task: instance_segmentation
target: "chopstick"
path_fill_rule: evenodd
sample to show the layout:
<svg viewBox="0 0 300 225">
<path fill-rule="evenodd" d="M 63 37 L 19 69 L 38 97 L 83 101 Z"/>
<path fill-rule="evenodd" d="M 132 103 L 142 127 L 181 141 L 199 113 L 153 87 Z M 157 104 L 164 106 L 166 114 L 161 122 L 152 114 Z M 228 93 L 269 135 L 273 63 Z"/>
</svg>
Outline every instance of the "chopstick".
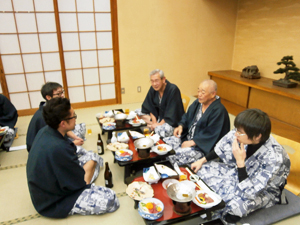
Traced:
<svg viewBox="0 0 300 225">
<path fill-rule="evenodd" d="M 187 166 L 186 169 L 190 174 L 192 176 L 194 176 L 194 175 Z M 195 184 L 201 191 L 202 189 L 197 183 L 196 181 Z M 195 176 L 194 178 L 196 180 Z"/>
<path fill-rule="evenodd" d="M 152 136 L 154 132 L 155 131 L 152 131 L 149 136 Z"/>
</svg>

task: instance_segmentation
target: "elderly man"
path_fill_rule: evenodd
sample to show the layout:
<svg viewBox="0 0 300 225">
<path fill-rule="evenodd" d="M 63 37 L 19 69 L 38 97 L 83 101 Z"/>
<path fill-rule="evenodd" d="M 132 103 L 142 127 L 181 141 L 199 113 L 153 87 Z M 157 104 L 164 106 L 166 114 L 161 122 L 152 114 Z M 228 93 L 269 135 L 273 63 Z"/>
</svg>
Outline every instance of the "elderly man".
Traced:
<svg viewBox="0 0 300 225">
<path fill-rule="evenodd" d="M 217 217 L 221 217 L 227 222 L 235 224 L 238 220 L 252 212 L 261 208 L 267 208 L 279 203 L 282 203 L 281 194 L 286 182 L 287 177 L 290 169 L 290 160 L 284 148 L 270 135 L 271 127 L 271 123 L 267 114 L 258 109 L 249 109 L 237 115 L 234 122 L 235 129 L 231 131 L 219 141 L 213 151 L 204 157 L 192 164 L 191 168 L 217 193 L 219 194 L 226 203 L 226 207 L 214 215 Z M 218 156 L 223 162 L 211 161 L 217 158 Z"/>
<path fill-rule="evenodd" d="M 77 116 L 74 111 L 68 99 L 64 98 L 52 98 L 43 109 L 43 115 L 47 125 L 39 131 L 34 141 L 30 152 L 28 158 L 26 171 L 27 175 L 28 185 L 32 202 L 36 210 L 43 216 L 55 218 L 63 218 L 75 214 L 88 215 L 92 214 L 97 215 L 109 212 L 113 212 L 118 209 L 119 205 L 115 192 L 108 188 L 90 184 L 97 163 L 91 160 L 82 167 L 76 154 L 76 146 L 67 138 L 66 133 L 74 129 Z"/>
<path fill-rule="evenodd" d="M 42 102 L 41 101 L 39 108 L 33 116 L 28 127 L 26 139 L 27 151 L 29 152 L 30 150 L 35 137 L 39 130 L 45 126 L 46 126 L 46 124 L 42 115 L 42 111 L 47 101 L 48 101 L 53 98 L 60 97 L 60 98 L 64 98 L 64 90 L 63 90 L 61 85 L 55 82 L 48 82 L 43 85 L 41 89 L 41 93 L 46 102 Z M 84 143 L 85 129 L 85 124 L 78 124 L 74 130 L 67 133 L 67 135 L 72 141 L 73 139 L 74 144 L 78 146 L 82 145 Z"/>
<path fill-rule="evenodd" d="M 151 130 L 155 130 L 156 133 L 163 137 L 171 136 L 175 127 L 177 126 L 179 121 L 184 113 L 183 105 L 179 88 L 174 84 L 170 83 L 166 78 L 162 70 L 157 69 L 150 72 L 151 87 L 142 105 L 142 113 L 147 115 L 142 115 L 141 118 L 146 122 L 148 126 Z"/>
<path fill-rule="evenodd" d="M 222 104 L 219 97 L 217 95 L 217 84 L 212 80 L 205 80 L 199 85 L 198 92 L 198 98 L 190 106 L 187 113 L 183 115 L 178 127 L 174 131 L 174 136 L 168 138 L 164 138 L 164 141 L 172 146 L 176 151 L 176 155 L 169 156 L 169 160 L 173 163 L 184 164 L 193 162 L 196 160 L 201 158 L 212 150 L 217 142 L 230 130 L 230 122 L 227 110 Z"/>
</svg>

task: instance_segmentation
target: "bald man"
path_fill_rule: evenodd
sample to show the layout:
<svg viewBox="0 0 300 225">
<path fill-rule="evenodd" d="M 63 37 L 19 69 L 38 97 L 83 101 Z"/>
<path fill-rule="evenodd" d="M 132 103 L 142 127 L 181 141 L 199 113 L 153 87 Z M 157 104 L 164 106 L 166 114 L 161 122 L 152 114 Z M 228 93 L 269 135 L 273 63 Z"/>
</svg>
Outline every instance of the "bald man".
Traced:
<svg viewBox="0 0 300 225">
<path fill-rule="evenodd" d="M 187 112 L 183 115 L 178 127 L 174 131 L 173 136 L 168 138 L 164 138 L 164 141 L 175 149 L 177 155 L 170 156 L 169 159 L 173 164 L 178 163 L 179 165 L 191 163 L 205 156 L 213 149 L 216 144 L 223 136 L 229 132 L 230 128 L 230 122 L 227 110 L 222 104 L 218 95 L 217 97 L 217 84 L 212 80 L 205 80 L 198 86 L 198 99 L 195 100 L 189 108 Z"/>
</svg>

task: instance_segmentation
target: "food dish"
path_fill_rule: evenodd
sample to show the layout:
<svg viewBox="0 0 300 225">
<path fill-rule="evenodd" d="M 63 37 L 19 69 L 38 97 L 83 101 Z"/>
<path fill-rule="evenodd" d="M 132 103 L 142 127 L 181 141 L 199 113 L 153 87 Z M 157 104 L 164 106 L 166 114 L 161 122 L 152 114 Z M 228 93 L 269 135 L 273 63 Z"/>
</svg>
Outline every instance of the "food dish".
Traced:
<svg viewBox="0 0 300 225">
<path fill-rule="evenodd" d="M 115 159 L 119 161 L 130 161 L 132 158 L 133 152 L 131 150 L 123 149 L 121 150 L 117 150 L 115 153 Z"/>
<path fill-rule="evenodd" d="M 168 153 L 168 152 L 172 150 L 172 147 L 166 144 L 159 144 L 161 145 L 154 146 L 152 149 L 152 151 L 158 154 L 159 155 L 164 155 Z"/>
<path fill-rule="evenodd" d="M 111 123 L 115 122 L 115 119 L 113 118 L 106 117 L 104 118 L 99 119 L 99 122 L 102 124 L 107 123 Z"/>
<path fill-rule="evenodd" d="M 137 114 L 133 111 L 131 111 L 127 117 L 126 119 L 129 120 L 131 120 L 135 118 Z"/>
<path fill-rule="evenodd" d="M 142 125 L 141 124 L 140 120 L 136 120 L 132 119 L 134 120 L 130 120 L 129 123 L 130 124 L 135 127 L 138 126 Z"/>
<path fill-rule="evenodd" d="M 192 188 L 185 184 L 181 182 L 177 183 L 175 183 L 171 185 L 167 188 L 167 193 L 169 197 L 173 200 L 177 202 L 188 202 L 193 200 L 196 194 L 196 193 L 195 189 Z"/>
<path fill-rule="evenodd" d="M 193 202 L 197 205 L 201 207 L 207 209 L 205 208 L 210 208 L 220 203 L 222 199 L 221 198 L 219 195 L 214 192 L 210 191 L 206 191 L 200 190 L 198 192 L 197 190 L 195 197 L 193 198 Z"/>
<path fill-rule="evenodd" d="M 3 126 L 5 127 L 1 127 L 0 130 L 0 135 L 4 134 L 9 128 L 8 126 Z"/>
<path fill-rule="evenodd" d="M 151 220 L 155 220 L 160 218 L 163 214 L 164 209 L 164 205 L 159 199 L 155 198 L 148 198 L 141 200 L 139 203 L 138 211 L 141 216 L 146 219 Z"/>
<path fill-rule="evenodd" d="M 128 144 L 116 142 L 112 143 L 111 143 L 107 145 L 107 149 L 112 150 L 110 151 L 115 151 L 123 149 L 127 149 L 129 148 Z"/>
<path fill-rule="evenodd" d="M 129 138 L 126 132 L 121 132 L 123 133 L 118 133 L 117 138 L 118 142 L 127 143 L 128 143 L 129 139 Z"/>
<path fill-rule="evenodd" d="M 129 131 L 129 132 L 133 139 L 136 139 L 146 137 L 144 135 L 136 131 Z"/>
<path fill-rule="evenodd" d="M 102 128 L 106 130 L 112 130 L 116 128 L 116 123 L 108 122 L 105 123 L 104 122 Z"/>
<path fill-rule="evenodd" d="M 146 182 L 150 184 L 155 183 L 156 183 L 160 180 L 160 176 L 157 172 L 154 166 L 150 166 L 152 167 L 143 168 L 143 177 Z"/>
<path fill-rule="evenodd" d="M 176 172 L 168 167 L 164 165 L 158 164 L 154 164 L 157 170 L 161 175 L 162 178 L 166 178 L 171 177 L 178 176 L 177 172 Z"/>
<path fill-rule="evenodd" d="M 171 185 L 175 183 L 179 183 L 179 181 L 175 179 L 165 179 L 167 180 L 163 181 L 162 185 L 164 189 L 166 189 Z"/>
<path fill-rule="evenodd" d="M 128 185 L 128 186 L 126 190 L 127 195 L 131 198 L 135 200 L 141 200 L 146 198 L 150 198 L 154 196 L 154 191 L 152 187 L 148 184 L 145 182 L 141 182 L 135 181 Z"/>
</svg>

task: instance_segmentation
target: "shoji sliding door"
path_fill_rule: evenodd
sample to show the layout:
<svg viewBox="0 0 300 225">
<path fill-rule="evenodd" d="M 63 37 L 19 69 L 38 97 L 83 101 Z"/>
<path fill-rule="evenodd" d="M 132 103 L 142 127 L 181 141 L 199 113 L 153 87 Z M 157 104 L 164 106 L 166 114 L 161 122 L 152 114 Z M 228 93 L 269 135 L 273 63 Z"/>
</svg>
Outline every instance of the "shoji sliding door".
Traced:
<svg viewBox="0 0 300 225">
<path fill-rule="evenodd" d="M 73 107 L 85 107 L 116 103 L 120 103 L 120 83 L 116 15 L 116 0 L 108 0 L 0 0 L 0 52 L 1 56 L 0 67 L 3 66 L 3 72 L 0 80 L 3 94 L 7 95 L 18 110 L 21 115 L 33 113 L 42 99 L 39 88 L 47 81 L 54 81 L 64 85 L 66 96 L 70 98 Z"/>
</svg>

